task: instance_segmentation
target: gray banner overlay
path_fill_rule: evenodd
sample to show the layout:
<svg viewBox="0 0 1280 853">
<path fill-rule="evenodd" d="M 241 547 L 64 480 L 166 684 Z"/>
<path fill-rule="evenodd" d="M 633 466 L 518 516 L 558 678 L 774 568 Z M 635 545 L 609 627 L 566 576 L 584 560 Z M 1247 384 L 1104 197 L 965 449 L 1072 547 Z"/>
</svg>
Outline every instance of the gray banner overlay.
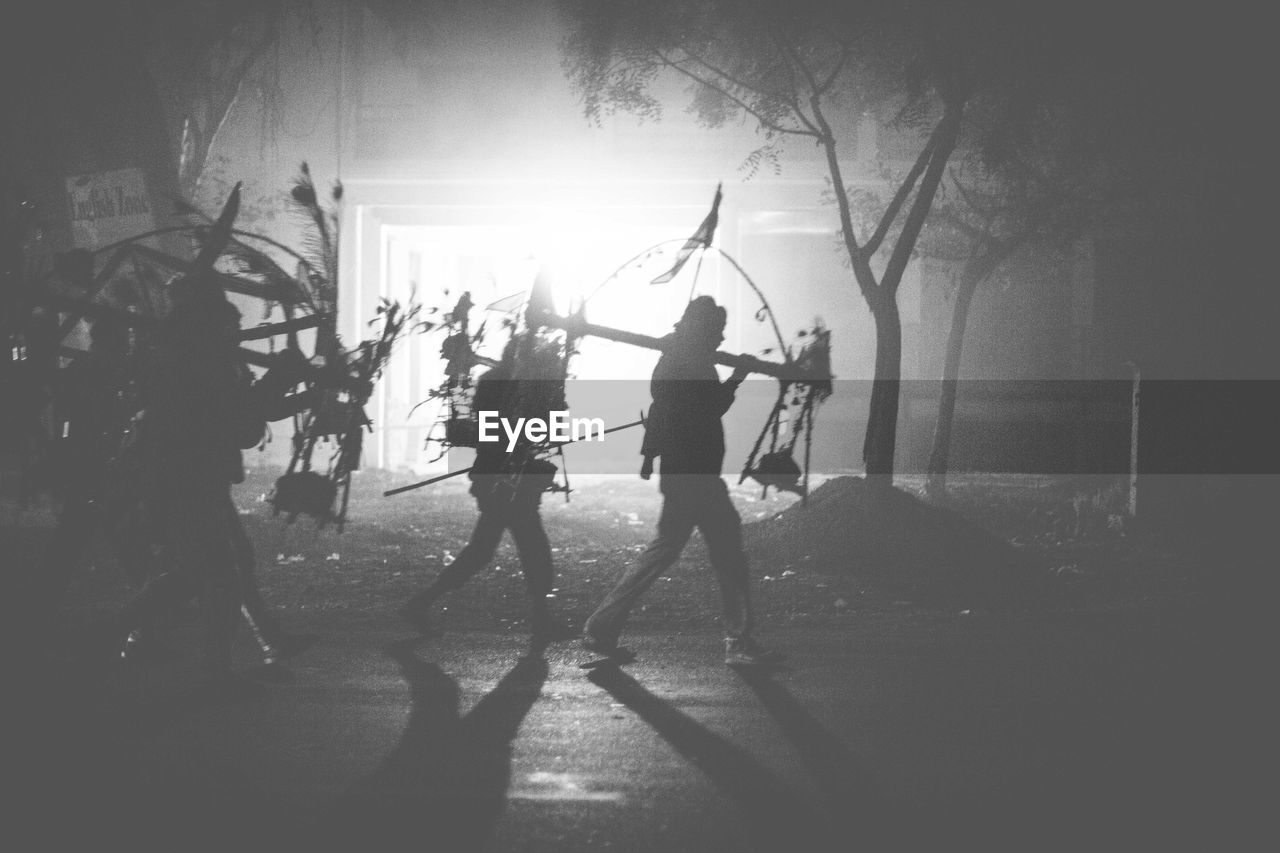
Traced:
<svg viewBox="0 0 1280 853">
<path fill-rule="evenodd" d="M 1017 381 L 985 380 L 958 382 L 949 463 L 950 471 L 1057 474 L 1129 474 L 1135 459 L 1139 473 L 1178 474 L 1229 474 L 1280 473 L 1280 458 L 1274 437 L 1280 400 L 1280 380 L 1146 380 L 1137 387 L 1130 381 Z M 872 382 L 837 379 L 830 397 L 818 407 L 809 458 L 813 472 L 859 472 Z M 901 380 L 896 471 L 903 474 L 926 473 L 934 437 L 942 382 Z M 565 390 L 570 418 L 602 418 L 607 429 L 637 420 L 651 404 L 649 382 L 634 380 L 570 380 Z M 779 388 L 777 381 L 750 379 L 739 389 L 736 402 L 723 419 L 727 449 L 723 471 L 739 474 L 776 401 Z M 610 433 L 603 441 L 579 441 L 552 455 L 574 472 L 586 474 L 632 474 L 639 470 L 642 427 Z M 455 447 L 447 453 L 450 471 L 471 466 L 475 451 Z M 794 459 L 803 466 L 803 435 L 795 445 Z M 761 452 L 769 450 L 771 435 L 763 436 Z M 785 429 L 778 439 L 784 445 L 791 440 Z"/>
</svg>

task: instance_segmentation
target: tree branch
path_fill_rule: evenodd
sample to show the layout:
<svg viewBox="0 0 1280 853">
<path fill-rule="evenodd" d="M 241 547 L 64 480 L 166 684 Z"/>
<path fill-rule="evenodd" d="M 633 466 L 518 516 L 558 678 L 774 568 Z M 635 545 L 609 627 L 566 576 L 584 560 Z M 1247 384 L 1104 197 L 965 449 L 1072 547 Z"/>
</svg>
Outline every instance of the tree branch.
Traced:
<svg viewBox="0 0 1280 853">
<path fill-rule="evenodd" d="M 746 113 L 756 119 L 763 127 L 778 133 L 791 135 L 817 137 L 816 131 L 808 129 L 808 120 L 793 107 L 793 112 L 800 123 L 807 126 L 802 128 L 786 127 L 768 118 L 732 92 L 724 86 L 703 77 L 686 68 L 678 61 L 665 56 L 660 50 L 653 48 L 653 53 L 667 66 L 697 83 L 719 93 L 731 101 Z M 732 77 L 718 72 L 715 68 L 696 57 L 692 57 L 691 61 L 705 68 L 714 75 L 720 76 L 730 83 L 754 91 L 751 87 L 736 83 Z"/>
<path fill-rule="evenodd" d="M 772 36 L 774 42 L 778 49 L 802 75 L 810 86 L 810 106 L 814 113 L 814 117 L 811 122 L 804 114 L 799 104 L 799 95 L 795 95 L 793 99 L 793 109 L 807 128 L 817 134 L 826 133 L 831 133 L 829 125 L 820 114 L 820 98 L 823 92 L 816 82 L 811 70 L 803 61 L 798 52 L 793 45 L 784 42 L 775 30 Z"/>
<path fill-rule="evenodd" d="M 699 54 L 694 53 L 687 47 L 682 46 L 681 51 L 694 62 L 703 67 L 718 77 L 722 78 L 732 85 L 744 90 L 751 91 L 763 96 L 776 99 L 793 105 L 797 102 L 793 91 L 777 92 L 768 90 L 760 86 L 751 84 L 724 70 Z"/>
<path fill-rule="evenodd" d="M 251 45 L 242 59 L 222 77 L 229 83 L 216 89 L 230 91 L 229 95 L 214 103 L 214 97 L 209 97 L 211 131 L 202 129 L 201 149 L 193 159 L 190 176 L 184 176 L 184 183 L 189 179 L 192 196 L 199 183 L 209 153 L 212 149 L 220 132 L 225 126 L 234 106 L 240 97 L 249 73 L 269 47 L 278 40 L 277 9 L 272 5 L 267 10 L 262 37 Z"/>
<path fill-rule="evenodd" d="M 886 296 L 893 299 L 930 209 L 938 186 L 944 173 L 947 161 L 958 137 L 963 107 L 962 103 L 948 102 L 941 120 L 934 134 L 936 140 L 926 171 L 888 263 L 881 278 L 881 287 L 887 291 Z"/>
<path fill-rule="evenodd" d="M 904 178 L 890 203 L 882 216 L 876 231 L 861 250 L 868 259 L 876 253 L 886 237 L 893 223 L 917 181 L 928 165 L 936 148 L 940 126 L 940 122 L 915 161 L 912 168 Z"/>
<path fill-rule="evenodd" d="M 840 41 L 840 54 L 835 65 L 819 86 L 817 90 L 819 94 L 825 94 L 834 84 L 847 63 L 851 55 L 851 51 L 846 44 Z"/>
<path fill-rule="evenodd" d="M 868 261 L 868 257 L 859 246 L 853 225 L 851 208 L 839 161 L 835 136 L 821 108 L 821 93 L 817 90 L 812 74 L 798 57 L 793 57 L 801 71 L 811 83 L 810 105 L 819 131 L 818 138 L 825 152 L 841 224 L 841 233 L 859 289 L 874 315 L 879 311 L 883 292 Z"/>
</svg>

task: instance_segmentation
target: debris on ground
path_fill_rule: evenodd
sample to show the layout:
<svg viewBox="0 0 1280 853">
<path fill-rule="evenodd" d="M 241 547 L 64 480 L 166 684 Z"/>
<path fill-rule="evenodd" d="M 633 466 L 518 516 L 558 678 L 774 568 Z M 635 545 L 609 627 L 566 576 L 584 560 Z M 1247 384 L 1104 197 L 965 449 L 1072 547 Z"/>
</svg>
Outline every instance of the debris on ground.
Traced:
<svg viewBox="0 0 1280 853">
<path fill-rule="evenodd" d="M 831 479 L 813 491 L 806 502 L 797 502 L 769 519 L 744 526 L 746 549 L 761 563 L 790 570 L 797 566 L 825 574 L 850 574 L 862 581 L 922 600 L 979 600 L 991 606 L 1031 595 L 1043 584 L 1045 573 L 1029 556 L 951 509 L 934 506 L 899 488 L 876 488 L 863 478 L 847 476 Z"/>
</svg>

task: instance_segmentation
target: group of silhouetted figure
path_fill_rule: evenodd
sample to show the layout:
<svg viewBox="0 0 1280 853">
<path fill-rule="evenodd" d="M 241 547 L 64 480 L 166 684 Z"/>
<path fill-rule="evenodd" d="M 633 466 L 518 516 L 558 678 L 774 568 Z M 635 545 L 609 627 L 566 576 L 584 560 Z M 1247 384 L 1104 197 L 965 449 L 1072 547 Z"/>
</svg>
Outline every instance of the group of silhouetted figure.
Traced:
<svg viewBox="0 0 1280 853">
<path fill-rule="evenodd" d="M 255 574 L 256 554 L 231 496 L 231 486 L 244 480 L 242 450 L 260 441 L 265 424 L 257 414 L 253 379 L 239 352 L 240 313 L 211 277 L 194 274 L 175 279 L 167 288 L 172 307 L 154 328 L 132 325 L 127 318 L 107 313 L 91 318 L 88 350 L 46 374 L 54 434 L 39 480 L 58 496 L 58 520 L 33 577 L 35 609 L 50 621 L 56 616 L 71 576 L 95 537 L 101 534 L 135 590 L 125 606 L 90 631 L 93 651 L 143 662 L 174 654 L 159 635 L 196 601 L 204 626 L 201 665 L 212 687 L 233 687 L 239 682 L 232 668 L 233 639 L 241 617 L 250 624 L 265 663 L 275 663 L 294 643 L 259 592 Z"/>
<path fill-rule="evenodd" d="M 286 632 L 257 589 L 254 549 L 232 497 L 232 486 L 244 480 L 242 451 L 259 443 L 264 431 L 262 381 L 255 382 L 239 348 L 240 314 L 213 276 L 193 271 L 168 283 L 169 309 L 153 327 L 132 326 L 107 313 L 90 319 L 89 350 L 49 374 L 56 450 L 49 478 L 59 497 L 59 517 L 36 572 L 36 609 L 50 620 L 56 618 L 70 578 L 96 534 L 109 543 L 133 590 L 127 603 L 90 630 L 91 654 L 142 662 L 174 655 L 162 634 L 195 601 L 203 626 L 200 668 L 210 687 L 235 690 L 246 683 L 233 669 L 233 640 L 241 617 L 249 624 L 266 665 L 301 649 L 301 639 Z M 540 517 L 541 495 L 551 487 L 557 468 L 544 458 L 546 446 L 528 441 L 480 443 L 469 479 L 479 512 L 473 534 L 456 559 L 401 608 L 401 616 L 422 633 L 430 633 L 433 605 L 489 565 L 506 531 L 515 541 L 529 596 L 533 639 L 544 643 L 579 638 L 587 667 L 623 664 L 635 658 L 619 641 L 629 614 L 645 591 L 676 562 L 696 526 L 703 534 L 722 596 L 726 664 L 773 664 L 778 658 L 753 640 L 747 565 L 739 519 L 721 475 L 725 447 L 722 420 L 746 374 L 742 368 L 721 382 L 713 360 L 726 326 L 726 311 L 705 295 L 691 300 L 663 346 L 651 383 L 652 401 L 643 436 L 641 476 L 648 480 L 657 464 L 663 503 L 656 537 L 578 630 L 552 611 L 555 570 L 551 546 Z M 532 331 L 513 335 L 499 360 L 477 382 L 473 409 L 496 411 L 504 418 L 541 417 L 564 407 L 563 384 L 536 382 L 538 361 L 555 357 Z"/>
</svg>

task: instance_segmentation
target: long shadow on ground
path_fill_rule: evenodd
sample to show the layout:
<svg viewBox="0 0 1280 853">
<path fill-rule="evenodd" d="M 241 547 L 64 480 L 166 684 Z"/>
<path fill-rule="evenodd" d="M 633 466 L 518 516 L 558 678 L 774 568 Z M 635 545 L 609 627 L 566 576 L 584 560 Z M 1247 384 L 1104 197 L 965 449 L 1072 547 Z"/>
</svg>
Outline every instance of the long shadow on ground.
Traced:
<svg viewBox="0 0 1280 853">
<path fill-rule="evenodd" d="M 521 723 L 537 699 L 549 671 L 542 647 L 535 645 L 467 714 L 459 716 L 459 691 L 455 681 L 434 664 L 422 661 L 413 651 L 417 638 L 389 645 L 385 652 L 398 663 L 410 687 L 412 706 L 409 720 L 399 743 L 372 775 L 326 808 L 319 824 L 319 841 L 336 849 L 392 849 L 409 842 L 427 849 L 466 851 L 485 849 L 504 808 L 511 775 L 512 746 Z"/>
<path fill-rule="evenodd" d="M 858 845 L 865 845 L 870 849 L 885 849 L 892 840 L 891 833 L 902 830 L 890 816 L 889 805 L 872 777 L 845 744 L 816 720 L 788 690 L 774 679 L 773 672 L 767 668 L 738 668 L 737 674 L 749 686 L 792 744 L 819 791 L 822 802 L 851 849 Z"/>
<path fill-rule="evenodd" d="M 628 675 L 615 668 L 593 670 L 588 678 L 634 712 L 657 732 L 680 754 L 699 769 L 739 807 L 747 837 L 753 849 L 764 851 L 794 850 L 817 851 L 859 849 L 856 840 L 840 836 L 829 815 L 791 790 L 782 780 L 747 753 L 723 737 L 709 730 L 650 692 Z"/>
</svg>

